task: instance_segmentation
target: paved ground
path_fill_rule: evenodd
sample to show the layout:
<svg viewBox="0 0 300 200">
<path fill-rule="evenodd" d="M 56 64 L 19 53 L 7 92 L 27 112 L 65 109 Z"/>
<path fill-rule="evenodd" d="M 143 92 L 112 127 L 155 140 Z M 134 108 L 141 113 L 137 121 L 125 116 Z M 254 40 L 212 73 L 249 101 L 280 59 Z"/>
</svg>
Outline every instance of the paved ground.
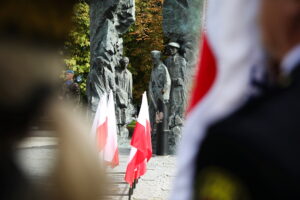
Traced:
<svg viewBox="0 0 300 200">
<path fill-rule="evenodd" d="M 156 156 L 151 159 L 148 164 L 148 170 L 145 176 L 140 179 L 132 197 L 133 200 L 167 200 L 170 193 L 172 178 L 173 180 L 175 169 L 175 156 Z M 55 159 L 56 148 L 57 140 L 52 137 L 33 137 L 29 138 L 21 144 L 18 153 L 19 161 L 24 171 L 29 177 L 32 181 L 41 181 L 46 176 L 53 166 Z M 120 148 L 120 159 L 121 165 L 112 170 L 118 172 L 125 171 L 127 161 L 129 153 L 129 149 L 124 147 Z M 119 199 L 127 199 L 125 198 L 116 198 Z"/>
<path fill-rule="evenodd" d="M 140 179 L 132 199 L 141 200 L 164 200 L 168 199 L 170 193 L 171 185 L 174 176 L 175 170 L 175 156 L 163 156 L 161 157 L 155 157 L 150 160 L 148 166 L 148 171 L 146 175 Z"/>
</svg>

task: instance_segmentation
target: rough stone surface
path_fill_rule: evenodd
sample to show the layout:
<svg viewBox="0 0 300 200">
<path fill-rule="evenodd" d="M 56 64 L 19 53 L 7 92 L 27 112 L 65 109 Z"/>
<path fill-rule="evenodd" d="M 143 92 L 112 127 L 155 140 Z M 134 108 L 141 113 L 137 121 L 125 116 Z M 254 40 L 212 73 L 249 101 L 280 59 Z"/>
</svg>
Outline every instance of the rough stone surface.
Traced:
<svg viewBox="0 0 300 200">
<path fill-rule="evenodd" d="M 120 61 L 123 56 L 123 41 L 120 35 L 127 31 L 130 26 L 135 20 L 135 5 L 134 0 L 90 0 L 90 24 L 91 58 L 91 67 L 87 83 L 87 90 L 88 102 L 90 110 L 90 118 L 93 118 L 96 109 L 101 96 L 104 92 L 108 93 L 112 89 L 115 93 L 115 70 L 120 65 Z"/>
<path fill-rule="evenodd" d="M 169 149 L 171 154 L 175 153 L 177 145 L 181 137 L 181 131 L 186 104 L 188 97 L 188 92 L 190 90 L 193 78 L 194 70 L 196 65 L 198 53 L 198 41 L 200 37 L 200 32 L 202 13 L 202 8 L 203 0 L 165 0 L 163 7 L 163 30 L 166 37 L 170 42 L 176 42 L 180 44 L 180 48 L 178 52 L 175 56 L 170 56 L 165 62 L 169 70 L 172 81 L 172 88 L 170 102 L 170 111 L 169 126 L 170 130 L 169 141 Z M 183 77 L 191 77 L 187 80 L 183 80 L 183 86 L 179 86 L 177 79 L 183 79 Z M 175 82 L 172 80 L 176 79 Z"/>
</svg>

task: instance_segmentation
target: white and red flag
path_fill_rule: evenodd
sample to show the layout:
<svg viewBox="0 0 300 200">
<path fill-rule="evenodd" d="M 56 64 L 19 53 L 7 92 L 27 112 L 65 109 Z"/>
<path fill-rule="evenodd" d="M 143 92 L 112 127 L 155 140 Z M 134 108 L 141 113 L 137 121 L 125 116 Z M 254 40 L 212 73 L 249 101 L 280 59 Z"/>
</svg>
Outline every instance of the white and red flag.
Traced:
<svg viewBox="0 0 300 200">
<path fill-rule="evenodd" d="M 119 165 L 119 156 L 117 140 L 117 131 L 115 111 L 115 106 L 112 92 L 110 92 L 108 101 L 107 99 L 107 95 L 105 94 L 102 96 L 99 102 L 95 116 L 92 128 L 92 136 L 95 138 L 98 150 L 100 154 L 101 159 L 108 165 L 112 167 Z"/>
<path fill-rule="evenodd" d="M 93 123 L 91 132 L 92 136 L 95 140 L 97 145 L 97 150 L 98 148 L 99 152 L 103 152 L 104 148 L 106 144 L 107 138 L 107 114 L 107 94 L 103 94 L 103 95 L 100 99 L 95 116 Z"/>
<path fill-rule="evenodd" d="M 103 158 L 105 162 L 105 163 L 112 167 L 119 165 L 119 155 L 117 137 L 117 124 L 116 119 L 115 106 L 113 92 L 111 91 L 109 95 L 107 111 L 107 137 L 105 146 L 103 152 Z"/>
<path fill-rule="evenodd" d="M 146 165 L 152 156 L 151 130 L 149 118 L 149 109 L 148 105 L 146 92 L 144 92 L 142 100 L 142 104 L 131 141 L 131 149 L 129 158 L 126 171 L 125 181 L 132 185 L 134 181 L 146 173 Z"/>
<path fill-rule="evenodd" d="M 171 196 L 171 200 L 192 199 L 193 180 L 195 167 L 195 159 L 200 147 L 208 126 L 217 121 L 227 116 L 242 106 L 250 95 L 251 87 L 250 83 L 251 79 L 251 72 L 254 66 L 261 64 L 261 52 L 260 43 L 258 35 L 257 15 L 259 0 L 233 0 L 229 1 L 219 0 L 208 0 L 206 6 L 205 27 L 200 47 L 200 52 L 194 89 L 191 99 L 183 132 L 183 137 L 179 151 L 177 166 L 177 174 Z"/>
</svg>

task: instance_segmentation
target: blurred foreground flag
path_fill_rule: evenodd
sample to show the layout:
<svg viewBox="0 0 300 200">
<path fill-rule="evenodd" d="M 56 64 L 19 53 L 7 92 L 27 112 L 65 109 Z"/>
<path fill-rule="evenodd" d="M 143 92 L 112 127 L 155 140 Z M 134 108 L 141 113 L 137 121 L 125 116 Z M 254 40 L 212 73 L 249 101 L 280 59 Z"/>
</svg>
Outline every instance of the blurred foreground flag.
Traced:
<svg viewBox="0 0 300 200">
<path fill-rule="evenodd" d="M 111 91 L 109 95 L 107 113 L 107 138 L 103 153 L 103 157 L 105 162 L 112 167 L 119 165 L 119 155 L 117 139 L 117 126 L 115 110 L 115 105 L 114 101 L 113 92 Z"/>
<path fill-rule="evenodd" d="M 115 112 L 115 106 L 112 92 L 110 92 L 109 98 L 107 103 L 107 94 L 104 94 L 101 98 L 98 105 L 93 124 L 92 129 L 92 136 L 95 138 L 100 155 L 104 162 L 108 165 L 112 167 L 119 165 L 119 157 L 117 139 L 117 132 Z"/>
<path fill-rule="evenodd" d="M 206 130 L 210 125 L 227 116 L 242 106 L 250 95 L 251 89 L 251 73 L 254 67 L 261 64 L 261 51 L 257 25 L 258 0 L 233 0 L 229 1 L 219 0 L 208 0 L 206 4 L 205 28 L 201 42 L 198 68 L 193 92 L 185 124 L 182 141 L 179 151 L 177 166 L 177 176 L 174 182 L 174 187 L 171 196 L 171 200 L 187 200 L 192 199 L 193 182 L 193 178 L 195 174 L 195 158 L 201 146 L 201 142 L 205 136 Z"/>
<path fill-rule="evenodd" d="M 106 145 L 108 129 L 107 131 L 107 94 L 104 94 L 101 98 L 98 105 L 94 120 L 91 132 L 92 135 L 95 139 L 97 143 L 97 147 L 99 151 L 99 152 L 103 152 L 105 145 Z"/>
<path fill-rule="evenodd" d="M 151 130 L 149 118 L 149 109 L 148 105 L 146 92 L 143 93 L 142 103 L 141 107 L 134 131 L 131 141 L 131 150 L 125 176 L 125 181 L 132 185 L 135 180 L 146 173 L 146 165 L 152 156 Z"/>
</svg>

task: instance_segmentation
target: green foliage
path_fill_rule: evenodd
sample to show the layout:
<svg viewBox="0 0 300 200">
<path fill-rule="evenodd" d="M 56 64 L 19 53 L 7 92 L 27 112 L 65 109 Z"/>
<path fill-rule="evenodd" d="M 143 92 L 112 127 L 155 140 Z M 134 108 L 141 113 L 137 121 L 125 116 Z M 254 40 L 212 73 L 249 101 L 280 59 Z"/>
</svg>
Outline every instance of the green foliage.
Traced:
<svg viewBox="0 0 300 200">
<path fill-rule="evenodd" d="M 86 90 L 86 79 L 89 72 L 90 66 L 90 43 L 89 28 L 90 24 L 89 11 L 89 5 L 83 1 L 81 1 L 74 6 L 74 15 L 72 20 L 73 22 L 73 28 L 69 35 L 68 41 L 65 42 L 65 48 L 66 60 L 65 58 L 66 69 L 71 69 L 75 71 L 76 76 L 81 75 L 84 80 L 80 83 L 79 83 L 81 90 L 82 95 L 85 96 Z"/>
<path fill-rule="evenodd" d="M 133 75 L 134 89 L 133 93 L 133 97 L 135 102 L 140 102 L 143 92 L 148 89 L 148 84 L 150 77 L 152 67 L 151 54 L 150 54 L 152 50 L 158 50 L 162 51 L 164 42 L 163 38 L 162 23 L 162 8 L 163 0 L 136 0 L 136 22 L 130 28 L 128 33 L 123 36 L 124 40 L 124 51 L 125 55 L 129 57 L 131 64 L 129 68 Z"/>
<path fill-rule="evenodd" d="M 134 120 L 132 121 L 131 122 L 131 123 L 126 126 L 129 128 L 135 128 L 136 124 L 136 121 Z"/>
</svg>

